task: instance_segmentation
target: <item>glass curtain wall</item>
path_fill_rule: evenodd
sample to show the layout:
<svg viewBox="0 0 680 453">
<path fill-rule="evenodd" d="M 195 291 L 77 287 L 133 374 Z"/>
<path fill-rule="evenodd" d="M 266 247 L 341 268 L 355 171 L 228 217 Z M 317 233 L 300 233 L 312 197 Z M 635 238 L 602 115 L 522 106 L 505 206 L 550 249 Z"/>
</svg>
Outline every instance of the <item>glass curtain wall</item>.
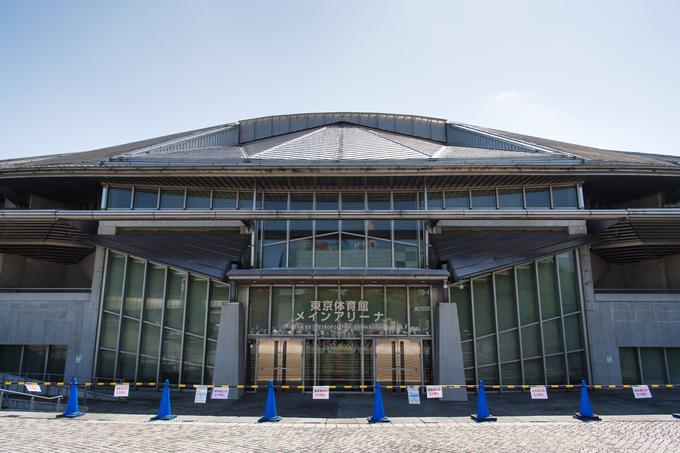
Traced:
<svg viewBox="0 0 680 453">
<path fill-rule="evenodd" d="M 588 375 L 582 312 L 581 294 L 576 251 L 570 251 L 530 263 L 499 271 L 450 287 L 451 301 L 457 303 L 464 360 L 466 382 L 471 385 L 482 379 L 488 384 L 554 384 L 577 383 Z"/>
<path fill-rule="evenodd" d="M 122 254 L 108 251 L 98 342 L 99 347 L 95 374 L 97 378 L 147 382 L 163 382 L 167 377 L 172 383 L 197 384 L 211 384 L 215 360 L 215 353 L 221 304 L 229 299 L 229 286 L 203 277 Z"/>
<path fill-rule="evenodd" d="M 67 347 L 62 345 L 0 345 L 0 373 L 6 373 L 19 375 L 27 379 L 46 381 L 63 381 L 65 366 Z"/>
<path fill-rule="evenodd" d="M 622 383 L 631 385 L 640 384 L 680 384 L 680 348 L 623 347 L 619 349 L 620 362 L 622 378 Z"/>
</svg>

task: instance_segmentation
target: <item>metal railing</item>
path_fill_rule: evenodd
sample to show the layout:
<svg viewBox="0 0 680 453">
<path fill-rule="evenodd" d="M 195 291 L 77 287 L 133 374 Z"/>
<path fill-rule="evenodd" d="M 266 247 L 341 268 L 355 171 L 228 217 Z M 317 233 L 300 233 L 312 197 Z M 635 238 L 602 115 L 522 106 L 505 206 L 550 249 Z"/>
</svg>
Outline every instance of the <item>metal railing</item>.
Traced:
<svg viewBox="0 0 680 453">
<path fill-rule="evenodd" d="M 56 409 L 60 406 L 64 395 L 50 396 L 52 397 L 37 395 L 30 393 L 21 392 L 5 389 L 0 389 L 0 410 L 2 410 L 3 402 L 5 394 L 15 395 L 19 395 L 25 397 L 26 399 L 30 398 L 29 410 L 34 411 L 34 404 L 36 399 L 42 400 L 46 400 L 50 402 L 57 400 L 54 404 Z"/>
</svg>

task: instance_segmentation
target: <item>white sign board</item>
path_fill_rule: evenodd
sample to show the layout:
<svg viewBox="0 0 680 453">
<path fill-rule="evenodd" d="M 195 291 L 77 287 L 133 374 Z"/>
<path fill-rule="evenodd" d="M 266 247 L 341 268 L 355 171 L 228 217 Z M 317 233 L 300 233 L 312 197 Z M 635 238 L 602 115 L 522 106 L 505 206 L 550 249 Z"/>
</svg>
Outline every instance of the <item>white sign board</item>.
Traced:
<svg viewBox="0 0 680 453">
<path fill-rule="evenodd" d="M 545 386 L 531 386 L 530 389 L 531 399 L 548 399 L 548 397 L 547 390 Z"/>
<path fill-rule="evenodd" d="M 407 390 L 408 400 L 409 404 L 421 404 L 420 401 L 420 397 L 419 388 L 417 387 L 408 387 Z"/>
<path fill-rule="evenodd" d="M 443 396 L 442 386 L 440 385 L 427 385 L 426 388 L 427 398 L 442 398 Z"/>
<path fill-rule="evenodd" d="M 114 389 L 114 393 L 113 396 L 116 397 L 128 397 L 129 395 L 129 384 L 116 384 Z"/>
<path fill-rule="evenodd" d="M 216 387 L 212 389 L 211 399 L 228 399 L 229 393 L 229 388 L 227 387 Z"/>
<path fill-rule="evenodd" d="M 327 386 L 313 386 L 313 399 L 329 399 L 329 387 Z"/>
<path fill-rule="evenodd" d="M 648 385 L 637 385 L 632 387 L 635 399 L 639 399 L 652 398 L 651 392 L 650 391 Z"/>
<path fill-rule="evenodd" d="M 39 385 L 35 383 L 26 383 L 25 386 L 28 392 L 41 392 L 41 389 Z"/>
<path fill-rule="evenodd" d="M 207 400 L 208 388 L 208 386 L 201 385 L 201 386 L 196 387 L 196 391 L 195 396 L 194 403 L 203 404 L 205 404 Z"/>
</svg>

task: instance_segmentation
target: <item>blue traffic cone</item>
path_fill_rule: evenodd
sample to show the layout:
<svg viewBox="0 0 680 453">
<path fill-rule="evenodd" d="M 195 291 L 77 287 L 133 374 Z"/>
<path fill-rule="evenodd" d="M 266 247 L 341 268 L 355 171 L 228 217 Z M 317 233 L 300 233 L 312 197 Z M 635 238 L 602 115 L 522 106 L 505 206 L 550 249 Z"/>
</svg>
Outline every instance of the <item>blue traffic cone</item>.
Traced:
<svg viewBox="0 0 680 453">
<path fill-rule="evenodd" d="M 78 399 L 77 378 L 73 377 L 70 384 L 70 388 L 69 395 L 65 411 L 57 417 L 76 418 L 85 414 L 79 411 L 78 403 Z"/>
<path fill-rule="evenodd" d="M 582 380 L 581 384 L 580 403 L 580 412 L 576 413 L 573 417 L 582 421 L 598 421 L 602 419 L 593 413 L 591 405 L 589 399 L 586 381 Z"/>
<path fill-rule="evenodd" d="M 477 422 L 490 422 L 495 421 L 498 419 L 490 415 L 486 398 L 484 385 L 484 381 L 480 379 L 479 383 L 478 394 L 477 409 L 477 413 L 470 415 L 472 419 Z"/>
<path fill-rule="evenodd" d="M 258 423 L 267 422 L 277 422 L 283 419 L 277 415 L 277 411 L 275 395 L 274 390 L 273 381 L 270 380 L 268 386 L 268 391 L 264 417 L 259 418 Z"/>
<path fill-rule="evenodd" d="M 176 416 L 172 414 L 171 407 L 169 385 L 169 381 L 167 378 L 164 382 L 164 386 L 159 408 L 157 415 L 151 419 L 152 421 L 159 420 L 170 420 L 176 418 Z"/>
<path fill-rule="evenodd" d="M 373 407 L 372 416 L 368 419 L 369 423 L 391 422 L 390 420 L 385 414 L 382 396 L 381 390 L 380 381 L 376 381 L 376 384 L 374 394 L 374 403 Z"/>
</svg>

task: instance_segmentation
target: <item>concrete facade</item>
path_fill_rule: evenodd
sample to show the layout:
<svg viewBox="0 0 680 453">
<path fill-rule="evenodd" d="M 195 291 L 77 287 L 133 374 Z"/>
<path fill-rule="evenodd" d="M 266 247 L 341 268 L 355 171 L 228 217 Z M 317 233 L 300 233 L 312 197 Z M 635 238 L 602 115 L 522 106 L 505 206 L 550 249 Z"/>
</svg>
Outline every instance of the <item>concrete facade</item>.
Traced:
<svg viewBox="0 0 680 453">
<path fill-rule="evenodd" d="M 463 355 L 462 351 L 457 307 L 457 303 L 436 303 L 435 320 L 436 331 L 435 336 L 435 367 L 435 382 L 444 384 L 449 383 L 461 383 L 465 382 Z M 455 401 L 467 401 L 467 389 L 443 389 L 444 400 Z"/>
</svg>

